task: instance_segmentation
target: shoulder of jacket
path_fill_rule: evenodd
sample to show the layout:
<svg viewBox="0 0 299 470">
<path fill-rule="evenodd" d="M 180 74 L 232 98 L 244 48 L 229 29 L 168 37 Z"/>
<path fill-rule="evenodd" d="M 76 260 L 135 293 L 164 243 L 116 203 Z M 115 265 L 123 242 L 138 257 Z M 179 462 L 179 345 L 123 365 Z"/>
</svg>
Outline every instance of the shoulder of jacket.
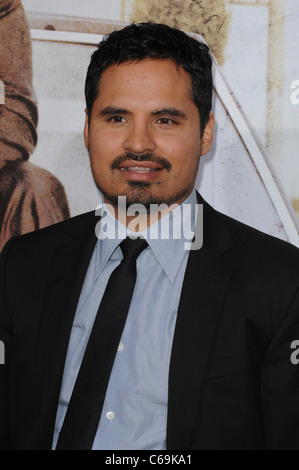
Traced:
<svg viewBox="0 0 299 470">
<path fill-rule="evenodd" d="M 42 250 L 50 251 L 60 245 L 68 242 L 72 239 L 77 237 L 79 238 L 92 231 L 97 221 L 94 210 L 87 213 L 81 214 L 29 233 L 13 238 L 7 242 L 7 246 L 3 247 L 3 252 L 9 251 L 11 256 L 13 255 L 17 257 L 19 256 L 23 257 L 27 253 L 30 257 L 30 253 L 40 252 Z"/>
</svg>

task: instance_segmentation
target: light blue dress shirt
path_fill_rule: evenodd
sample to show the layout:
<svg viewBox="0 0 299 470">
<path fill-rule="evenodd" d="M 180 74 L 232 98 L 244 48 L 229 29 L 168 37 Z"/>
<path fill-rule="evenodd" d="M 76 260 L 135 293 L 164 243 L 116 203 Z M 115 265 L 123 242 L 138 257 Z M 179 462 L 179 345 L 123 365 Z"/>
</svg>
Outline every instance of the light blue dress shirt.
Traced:
<svg viewBox="0 0 299 470">
<path fill-rule="evenodd" d="M 186 231 L 182 232 L 182 227 L 190 227 L 189 243 L 193 235 L 196 216 L 196 196 L 195 191 L 184 202 L 184 211 L 181 205 L 172 212 L 160 219 L 170 223 L 163 224 L 156 222 L 140 234 L 147 239 L 149 246 L 141 254 L 137 260 L 137 279 L 127 319 L 111 373 L 101 417 L 93 445 L 94 450 L 162 450 L 166 448 L 166 437 L 169 364 L 177 312 L 189 251 L 186 247 Z M 105 223 L 100 234 L 103 239 L 97 241 L 85 279 L 74 319 L 67 355 L 56 420 L 53 442 L 53 449 L 55 447 L 82 359 L 99 305 L 111 272 L 115 269 L 122 259 L 121 250 L 118 246 L 121 240 L 105 238 L 102 232 L 109 233 L 108 227 L 117 224 L 123 239 L 130 231 L 115 219 L 108 209 L 105 213 Z"/>
</svg>

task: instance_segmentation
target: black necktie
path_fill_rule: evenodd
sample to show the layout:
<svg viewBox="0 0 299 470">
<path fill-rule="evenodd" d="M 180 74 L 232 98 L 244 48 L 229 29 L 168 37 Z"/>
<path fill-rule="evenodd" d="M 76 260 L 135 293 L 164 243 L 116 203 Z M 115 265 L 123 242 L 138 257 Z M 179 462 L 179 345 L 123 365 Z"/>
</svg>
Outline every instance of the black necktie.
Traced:
<svg viewBox="0 0 299 470">
<path fill-rule="evenodd" d="M 91 450 L 101 414 L 108 382 L 115 357 L 125 323 L 133 292 L 136 279 L 136 260 L 139 255 L 147 246 L 147 242 L 141 238 L 134 239 L 126 238 L 120 245 L 124 257 L 120 264 L 112 273 L 110 277 L 98 311 L 74 388 L 56 447 L 57 450 Z"/>
</svg>

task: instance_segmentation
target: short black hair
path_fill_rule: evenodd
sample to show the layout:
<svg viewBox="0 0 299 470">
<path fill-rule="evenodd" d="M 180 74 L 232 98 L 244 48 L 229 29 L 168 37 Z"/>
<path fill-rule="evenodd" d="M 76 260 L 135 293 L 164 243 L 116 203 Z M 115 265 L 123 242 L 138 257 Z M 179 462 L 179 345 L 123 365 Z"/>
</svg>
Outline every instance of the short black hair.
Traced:
<svg viewBox="0 0 299 470">
<path fill-rule="evenodd" d="M 148 22 L 144 23 L 133 23 L 119 30 L 114 31 L 104 37 L 93 54 L 88 69 L 85 84 L 85 95 L 88 118 L 90 122 L 93 104 L 98 94 L 98 89 L 101 76 L 105 69 L 113 65 L 131 61 L 140 61 L 144 59 L 172 59 L 178 67 L 182 67 L 191 76 L 192 84 L 192 98 L 199 111 L 202 134 L 209 117 L 212 106 L 212 92 L 213 88 L 212 69 L 212 62 L 208 46 L 198 41 L 181 30 L 162 24 Z"/>
</svg>

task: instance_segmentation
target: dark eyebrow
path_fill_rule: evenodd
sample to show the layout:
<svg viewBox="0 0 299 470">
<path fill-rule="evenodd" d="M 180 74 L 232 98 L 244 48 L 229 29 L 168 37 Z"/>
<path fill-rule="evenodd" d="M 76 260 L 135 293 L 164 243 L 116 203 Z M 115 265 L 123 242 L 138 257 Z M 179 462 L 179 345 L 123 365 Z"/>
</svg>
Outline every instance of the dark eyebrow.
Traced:
<svg viewBox="0 0 299 470">
<path fill-rule="evenodd" d="M 152 112 L 152 115 L 157 116 L 166 115 L 174 117 L 184 118 L 186 119 L 187 117 L 185 113 L 175 108 L 163 108 Z"/>
<path fill-rule="evenodd" d="M 98 115 L 101 116 L 113 115 L 117 115 L 122 114 L 120 115 L 129 114 L 129 113 L 130 112 L 122 108 L 118 108 L 113 106 L 109 106 L 99 111 Z"/>
<path fill-rule="evenodd" d="M 160 116 L 164 115 L 186 119 L 187 117 L 185 113 L 175 108 L 163 108 L 156 110 L 151 113 L 154 116 Z M 98 115 L 101 116 L 122 115 L 127 115 L 131 113 L 128 110 L 114 106 L 107 106 L 107 107 L 99 111 Z"/>
</svg>

